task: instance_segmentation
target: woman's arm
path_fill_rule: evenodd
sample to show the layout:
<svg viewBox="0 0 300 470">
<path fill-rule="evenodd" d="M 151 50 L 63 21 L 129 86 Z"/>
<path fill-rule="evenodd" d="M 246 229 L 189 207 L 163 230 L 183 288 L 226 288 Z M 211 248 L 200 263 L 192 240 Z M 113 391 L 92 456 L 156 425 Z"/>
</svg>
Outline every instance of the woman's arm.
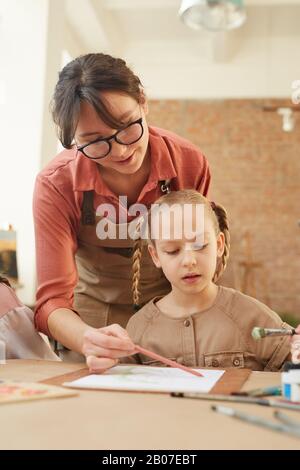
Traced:
<svg viewBox="0 0 300 470">
<path fill-rule="evenodd" d="M 78 352 L 84 355 L 88 366 L 91 372 L 101 372 L 115 365 L 120 357 L 128 356 L 134 353 L 134 345 L 130 339 L 128 333 L 119 325 L 115 324 L 102 328 L 96 329 L 84 323 L 76 313 L 69 309 L 61 308 L 53 311 L 48 318 L 48 326 L 51 336 L 71 350 Z"/>
<path fill-rule="evenodd" d="M 75 205 L 70 195 L 70 200 L 56 188 L 48 178 L 41 175 L 37 177 L 34 195 L 33 208 L 35 227 L 36 255 L 38 285 L 35 314 L 35 325 L 38 330 L 49 335 L 48 324 L 48 316 L 57 309 L 72 310 L 74 290 L 77 282 L 77 270 L 75 262 L 75 253 L 77 249 L 76 229 L 77 215 Z"/>
</svg>

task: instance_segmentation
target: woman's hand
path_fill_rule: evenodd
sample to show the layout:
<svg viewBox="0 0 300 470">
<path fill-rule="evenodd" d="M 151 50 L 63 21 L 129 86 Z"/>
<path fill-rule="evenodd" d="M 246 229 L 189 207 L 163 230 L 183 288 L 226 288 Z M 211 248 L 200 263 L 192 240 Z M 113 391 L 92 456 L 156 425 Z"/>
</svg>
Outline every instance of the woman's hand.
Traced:
<svg viewBox="0 0 300 470">
<path fill-rule="evenodd" d="M 135 352 L 135 347 L 128 334 L 119 324 L 114 324 L 99 329 L 93 328 L 89 328 L 84 334 L 82 349 L 82 353 L 85 355 L 87 364 L 89 368 L 90 372 L 100 373 L 114 366 L 118 363 L 118 358 L 131 355 Z"/>
<path fill-rule="evenodd" d="M 300 326 L 299 324 L 295 330 L 297 334 L 293 335 L 292 338 L 291 352 L 292 356 L 292 362 L 295 364 L 300 364 Z"/>
</svg>

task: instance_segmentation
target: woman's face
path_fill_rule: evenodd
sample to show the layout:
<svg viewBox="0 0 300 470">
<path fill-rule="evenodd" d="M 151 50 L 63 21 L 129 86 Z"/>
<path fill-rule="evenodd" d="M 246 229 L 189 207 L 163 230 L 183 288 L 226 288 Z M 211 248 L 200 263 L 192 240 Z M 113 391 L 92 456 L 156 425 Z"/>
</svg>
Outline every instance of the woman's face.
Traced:
<svg viewBox="0 0 300 470">
<path fill-rule="evenodd" d="M 111 151 L 105 158 L 91 160 L 108 170 L 114 170 L 123 174 L 133 174 L 140 169 L 146 155 L 148 146 L 149 134 L 145 117 L 147 113 L 147 105 L 146 101 L 142 104 L 137 103 L 136 100 L 127 94 L 113 91 L 101 92 L 101 98 L 110 113 L 118 120 L 124 122 L 124 127 L 142 117 L 142 121 L 144 132 L 139 141 L 129 145 L 118 144 L 113 138 L 111 141 Z M 80 111 L 79 119 L 75 134 L 75 140 L 78 147 L 89 143 L 99 138 L 106 138 L 112 136 L 119 129 L 112 129 L 100 118 L 93 107 L 87 101 L 82 101 Z"/>
</svg>

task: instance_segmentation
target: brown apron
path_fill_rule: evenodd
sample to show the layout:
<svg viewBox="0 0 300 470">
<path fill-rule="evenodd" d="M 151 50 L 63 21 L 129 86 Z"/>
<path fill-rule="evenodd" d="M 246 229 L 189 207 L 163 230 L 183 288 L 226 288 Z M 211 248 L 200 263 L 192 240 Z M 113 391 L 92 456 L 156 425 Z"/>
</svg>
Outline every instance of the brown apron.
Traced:
<svg viewBox="0 0 300 470">
<path fill-rule="evenodd" d="M 93 327 L 99 328 L 118 322 L 124 328 L 134 312 L 132 296 L 132 258 L 134 241 L 129 237 L 125 239 L 108 239 L 102 240 L 97 237 L 96 228 L 101 217 L 96 217 L 93 202 L 94 191 L 84 192 L 82 207 L 82 217 L 78 237 L 78 247 L 76 258 L 79 280 L 74 293 L 74 307 L 84 322 Z M 148 251 L 145 246 L 142 252 L 140 286 L 140 305 L 143 305 L 156 296 L 165 294 L 170 291 L 170 286 L 161 269 L 156 268 L 150 257 Z M 129 224 L 115 224 L 116 233 L 128 233 Z M 162 193 L 170 192 L 170 180 L 159 182 Z"/>
</svg>

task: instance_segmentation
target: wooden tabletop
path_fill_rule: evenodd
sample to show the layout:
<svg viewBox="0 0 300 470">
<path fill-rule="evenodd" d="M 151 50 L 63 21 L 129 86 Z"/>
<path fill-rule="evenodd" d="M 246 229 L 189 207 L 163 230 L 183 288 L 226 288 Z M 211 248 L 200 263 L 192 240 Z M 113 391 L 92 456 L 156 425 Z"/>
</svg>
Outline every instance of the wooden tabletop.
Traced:
<svg viewBox="0 0 300 470">
<path fill-rule="evenodd" d="M 215 413 L 210 409 L 213 402 L 178 398 L 163 394 L 105 391 L 88 391 L 81 391 L 74 397 L 1 405 L 0 449 L 129 449 L 196 449 L 300 449 L 300 439 L 267 430 Z M 0 365 L 0 378 L 27 381 L 40 381 L 50 377 L 82 369 L 83 364 L 71 364 L 63 362 L 13 360 L 4 365 Z M 280 373 L 253 372 L 244 386 L 243 390 L 280 384 Z M 272 420 L 273 410 L 269 408 L 255 405 L 231 404 L 226 405 Z M 288 415 L 300 421 L 300 412 L 287 412 Z"/>
</svg>

